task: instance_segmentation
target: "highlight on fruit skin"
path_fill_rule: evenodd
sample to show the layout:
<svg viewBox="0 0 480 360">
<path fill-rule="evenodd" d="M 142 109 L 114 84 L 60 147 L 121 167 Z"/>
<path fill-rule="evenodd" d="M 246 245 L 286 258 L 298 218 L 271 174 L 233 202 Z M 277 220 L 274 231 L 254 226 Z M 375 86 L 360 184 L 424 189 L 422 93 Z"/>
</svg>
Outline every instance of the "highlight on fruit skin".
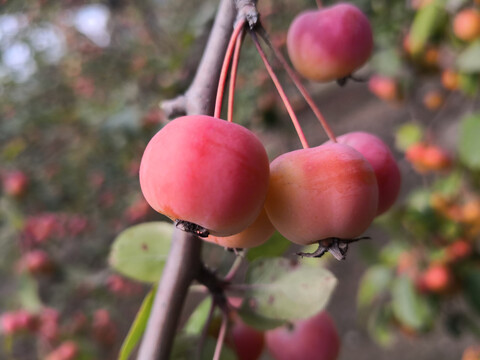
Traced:
<svg viewBox="0 0 480 360">
<path fill-rule="evenodd" d="M 328 7 L 306 11 L 298 15 L 291 24 L 287 36 L 287 48 L 289 56 L 295 68 L 301 75 L 310 80 L 324 82 L 340 79 L 347 77 L 364 64 L 369 58 L 373 49 L 373 38 L 372 31 L 368 18 L 355 6 L 348 3 L 339 3 Z"/>
<path fill-rule="evenodd" d="M 292 242 L 302 245 L 312 244 L 327 238 L 353 239 L 361 235 L 368 227 L 376 215 L 378 202 L 378 187 L 374 172 L 370 164 L 358 151 L 347 145 L 336 143 L 327 143 L 317 147 L 298 150 L 283 154 L 272 161 L 270 181 L 265 207 L 268 215 L 274 227 L 285 237 Z"/>
<path fill-rule="evenodd" d="M 240 125 L 205 115 L 191 115 L 175 119 L 162 128 L 150 141 L 143 155 L 140 166 L 140 185 L 145 198 L 152 208 L 174 220 L 180 220 L 195 224 L 208 230 L 211 234 L 219 236 L 228 236 L 239 233 L 254 222 L 263 207 L 269 180 L 269 161 L 264 147 L 255 134 Z"/>
</svg>

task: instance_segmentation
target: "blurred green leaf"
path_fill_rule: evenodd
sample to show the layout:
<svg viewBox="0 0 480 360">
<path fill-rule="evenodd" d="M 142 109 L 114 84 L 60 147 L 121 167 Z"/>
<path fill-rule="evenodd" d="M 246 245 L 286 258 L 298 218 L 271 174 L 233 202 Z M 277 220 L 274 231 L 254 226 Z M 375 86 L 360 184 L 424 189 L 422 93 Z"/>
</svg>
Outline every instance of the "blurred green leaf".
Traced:
<svg viewBox="0 0 480 360">
<path fill-rule="evenodd" d="M 166 222 L 151 222 L 133 226 L 125 230 L 117 236 L 112 246 L 109 258 L 109 262 L 112 267 L 122 274 L 133 279 L 146 282 L 155 282 L 160 279 L 164 265 L 168 256 L 173 230 L 173 225 Z"/>
<path fill-rule="evenodd" d="M 414 56 L 424 50 L 426 44 L 443 26 L 447 19 L 447 13 L 444 7 L 444 0 L 435 0 L 418 10 L 415 15 L 409 34 L 409 38 L 411 50 Z"/>
<path fill-rule="evenodd" d="M 474 96 L 478 93 L 479 89 L 479 75 L 477 74 L 460 74 L 459 81 L 459 86 L 462 92 L 466 94 L 467 95 Z"/>
<path fill-rule="evenodd" d="M 292 321 L 313 316 L 325 308 L 336 285 L 337 281 L 333 274 L 326 269 L 295 262 L 282 258 L 270 258 L 266 259 L 259 259 L 252 263 L 246 274 L 245 296 L 242 307 L 242 312 L 246 314 L 250 313 L 266 320 L 283 321 Z M 248 319 L 243 319 L 248 323 Z M 256 325 L 249 322 L 252 326 Z"/>
<path fill-rule="evenodd" d="M 373 66 L 377 72 L 383 75 L 395 77 L 399 74 L 402 67 L 402 62 L 399 54 L 397 48 L 391 48 L 387 49 L 375 52 L 375 53 L 371 60 Z"/>
<path fill-rule="evenodd" d="M 421 126 L 417 124 L 412 123 L 408 123 L 401 126 L 396 130 L 395 137 L 395 145 L 397 149 L 404 152 L 412 145 L 422 140 L 423 136 L 423 130 Z"/>
<path fill-rule="evenodd" d="M 435 313 L 432 303 L 428 299 L 417 292 L 412 280 L 407 276 L 402 276 L 394 280 L 392 291 L 392 306 L 394 314 L 399 321 L 408 327 L 417 330 L 422 330 L 430 327 L 434 321 Z"/>
<path fill-rule="evenodd" d="M 461 72 L 466 73 L 476 73 L 480 72 L 480 40 L 476 40 L 478 41 L 473 42 L 463 51 L 459 55 L 457 59 L 457 67 Z"/>
<path fill-rule="evenodd" d="M 376 308 L 371 312 L 368 320 L 367 327 L 369 333 L 378 344 L 382 346 L 388 346 L 392 344 L 395 339 L 392 324 L 393 322 L 391 310 L 387 307 L 382 306 Z"/>
<path fill-rule="evenodd" d="M 458 148 L 460 159 L 465 165 L 474 170 L 480 170 L 480 143 L 479 139 L 480 129 L 480 114 L 476 113 L 466 117 L 467 118 L 462 119 L 460 126 L 460 137 L 458 143 Z"/>
<path fill-rule="evenodd" d="M 138 312 L 121 347 L 118 360 L 128 360 L 132 352 L 135 348 L 142 336 L 145 330 L 151 310 L 156 290 L 156 287 L 154 286 L 144 299 Z"/>
<path fill-rule="evenodd" d="M 438 192 L 447 197 L 453 196 L 458 193 L 461 189 L 462 182 L 463 178 L 463 174 L 459 171 L 452 171 L 447 177 L 439 178 L 433 185 L 434 192 Z"/>
<path fill-rule="evenodd" d="M 201 302 L 190 316 L 184 328 L 184 333 L 191 335 L 197 335 L 201 334 L 209 315 L 212 304 L 212 300 L 211 297 L 207 297 L 206 299 Z"/>
<path fill-rule="evenodd" d="M 280 233 L 276 232 L 269 240 L 263 244 L 259 246 L 249 249 L 246 256 L 247 260 L 253 261 L 259 258 L 266 257 L 275 257 L 283 255 L 288 249 L 292 243 L 280 234 Z"/>
<path fill-rule="evenodd" d="M 18 294 L 21 307 L 31 312 L 35 313 L 41 310 L 43 304 L 39 296 L 38 291 L 38 282 L 28 274 L 24 274 L 19 277 L 19 290 Z"/>
<path fill-rule="evenodd" d="M 472 267 L 465 272 L 464 277 L 464 295 L 468 302 L 474 310 L 480 313 L 480 268 L 474 268 Z"/>
<path fill-rule="evenodd" d="M 392 278 L 392 272 L 390 268 L 380 265 L 369 268 L 361 278 L 357 298 L 357 303 L 359 307 L 371 305 L 374 300 L 385 292 L 389 289 Z"/>
</svg>

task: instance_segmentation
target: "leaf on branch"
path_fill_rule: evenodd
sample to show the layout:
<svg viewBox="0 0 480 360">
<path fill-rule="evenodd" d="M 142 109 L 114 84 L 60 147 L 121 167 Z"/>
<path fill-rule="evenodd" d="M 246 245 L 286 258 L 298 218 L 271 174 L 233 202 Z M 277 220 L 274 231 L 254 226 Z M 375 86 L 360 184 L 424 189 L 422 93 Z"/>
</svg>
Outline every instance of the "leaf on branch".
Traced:
<svg viewBox="0 0 480 360">
<path fill-rule="evenodd" d="M 358 293 L 357 301 L 358 307 L 364 307 L 372 304 L 375 300 L 389 289 L 392 278 L 392 272 L 390 268 L 381 265 L 377 265 L 370 268 L 366 271 L 361 280 Z"/>
<path fill-rule="evenodd" d="M 207 297 L 206 299 L 201 302 L 190 316 L 187 322 L 184 327 L 184 332 L 189 335 L 197 335 L 201 334 L 209 315 L 211 306 L 212 305 L 212 301 L 211 297 Z"/>
<path fill-rule="evenodd" d="M 480 114 L 473 114 L 463 119 L 460 126 L 460 136 L 458 144 L 458 149 L 460 158 L 463 163 L 471 169 L 476 170 L 480 169 L 480 143 L 478 140 L 478 134 L 480 134 Z"/>
<path fill-rule="evenodd" d="M 480 61 L 479 63 L 480 55 L 480 40 L 472 43 L 462 52 L 460 54 L 457 59 L 457 66 L 460 71 L 464 73 L 476 73 L 480 72 Z"/>
<path fill-rule="evenodd" d="M 166 222 L 150 222 L 133 226 L 125 230 L 117 236 L 111 248 L 109 259 L 110 265 L 116 270 L 122 274 L 133 279 L 145 282 L 157 282 L 160 278 L 169 252 L 172 234 L 173 234 L 173 225 Z"/>
<path fill-rule="evenodd" d="M 431 327 L 435 317 L 435 313 L 434 306 L 428 298 L 421 295 L 416 290 L 412 280 L 408 276 L 403 276 L 396 279 L 393 284 L 392 295 L 392 305 L 394 314 L 399 321 L 408 327 L 417 330 L 423 330 Z"/>
<path fill-rule="evenodd" d="M 287 321 L 292 321 L 313 316 L 325 308 L 336 285 L 337 281 L 334 275 L 326 269 L 295 262 L 282 258 L 268 258 L 257 260 L 251 264 L 246 275 L 246 292 L 240 314 L 245 322 L 257 328 L 269 328 L 278 326 Z"/>
<path fill-rule="evenodd" d="M 274 234 L 268 241 L 261 245 L 248 250 L 246 257 L 249 261 L 253 261 L 259 258 L 272 257 L 277 257 L 283 255 L 290 246 L 291 242 L 289 241 L 279 233 L 275 232 Z"/>
<path fill-rule="evenodd" d="M 119 356 L 118 360 L 127 360 L 141 338 L 143 336 L 151 310 L 154 298 L 154 295 L 156 291 L 156 287 L 152 287 L 154 288 L 148 293 L 143 302 L 139 310 L 133 323 L 132 324 L 120 350 Z"/>
</svg>

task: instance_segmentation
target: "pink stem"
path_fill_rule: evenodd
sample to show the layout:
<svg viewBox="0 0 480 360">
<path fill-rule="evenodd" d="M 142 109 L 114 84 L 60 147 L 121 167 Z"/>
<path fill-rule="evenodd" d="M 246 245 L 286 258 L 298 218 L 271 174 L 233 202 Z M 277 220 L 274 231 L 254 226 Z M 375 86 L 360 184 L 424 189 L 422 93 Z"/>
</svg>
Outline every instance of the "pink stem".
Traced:
<svg viewBox="0 0 480 360">
<path fill-rule="evenodd" d="M 245 20 L 241 20 L 235 28 L 231 36 L 225 55 L 220 75 L 219 82 L 218 86 L 214 113 L 214 117 L 220 118 L 224 91 L 228 70 L 234 49 L 235 44 L 239 35 L 245 24 Z"/>
<path fill-rule="evenodd" d="M 291 105 L 278 79 L 273 70 L 271 65 L 268 60 L 262 48 L 254 31 L 250 31 L 251 36 L 260 55 L 271 78 L 274 83 L 281 98 L 288 112 L 302 144 L 303 148 L 309 148 L 309 146 L 302 129 L 295 114 Z"/>
<path fill-rule="evenodd" d="M 231 68 L 230 78 L 229 95 L 227 113 L 227 122 L 233 122 L 233 114 L 234 100 L 234 96 L 236 81 L 238 67 L 240 52 L 244 34 L 243 26 L 239 35 L 236 40 L 236 44 L 234 52 L 233 57 Z"/>
<path fill-rule="evenodd" d="M 227 313 L 224 312 L 222 316 L 222 322 L 218 337 L 214 355 L 213 360 L 220 360 L 220 357 L 222 349 L 224 343 L 228 325 L 228 317 Z"/>
<path fill-rule="evenodd" d="M 319 121 L 325 132 L 332 142 L 336 142 L 336 138 L 331 128 L 326 120 L 316 105 L 314 101 L 306 89 L 303 85 L 300 79 L 296 73 L 288 63 L 282 53 L 273 45 L 269 39 L 267 34 L 264 28 L 260 26 L 258 29 L 260 35 L 267 45 L 273 52 L 276 57 L 284 68 L 291 79 L 308 104 Z"/>
</svg>

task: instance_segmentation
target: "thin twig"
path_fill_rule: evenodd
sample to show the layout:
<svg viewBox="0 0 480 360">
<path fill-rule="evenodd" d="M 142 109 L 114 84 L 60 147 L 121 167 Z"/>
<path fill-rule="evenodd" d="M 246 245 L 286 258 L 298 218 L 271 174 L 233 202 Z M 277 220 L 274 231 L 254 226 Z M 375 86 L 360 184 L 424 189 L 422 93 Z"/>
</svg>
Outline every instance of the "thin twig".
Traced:
<svg viewBox="0 0 480 360">
<path fill-rule="evenodd" d="M 227 122 L 233 122 L 233 117 L 234 99 L 236 82 L 238 66 L 241 48 L 245 32 L 243 27 L 241 32 L 237 38 L 231 66 L 230 78 L 229 91 L 228 105 L 227 110 Z"/>
<path fill-rule="evenodd" d="M 219 360 L 225 339 L 226 333 L 227 333 L 228 323 L 228 315 L 226 312 L 222 312 L 222 322 L 219 334 L 217 340 L 217 342 L 214 355 L 213 360 Z"/>
<path fill-rule="evenodd" d="M 301 127 L 292 106 L 281 85 L 259 42 L 255 32 L 250 30 L 250 35 L 251 35 L 257 49 L 271 78 L 275 85 L 280 96 L 296 130 L 299 138 L 302 144 L 303 148 L 309 148 L 308 143 Z"/>
<path fill-rule="evenodd" d="M 221 71 L 218 85 L 217 90 L 216 100 L 215 104 L 214 117 L 220 118 L 224 92 L 226 80 L 228 73 L 228 71 L 234 50 L 237 39 L 245 25 L 245 21 L 240 21 L 236 26 L 231 36 L 225 55 Z"/>
<path fill-rule="evenodd" d="M 260 23 L 255 29 L 267 45 L 272 51 L 287 73 L 299 91 L 302 95 L 314 114 L 316 116 L 327 135 L 332 142 L 336 142 L 336 138 L 328 123 L 321 112 L 316 105 L 313 99 L 306 89 L 303 85 L 299 77 L 293 69 L 289 64 L 283 55 L 280 50 L 275 47 L 270 40 L 265 30 Z"/>
<path fill-rule="evenodd" d="M 241 255 L 237 255 L 232 266 L 227 274 L 225 275 L 224 280 L 226 282 L 230 282 L 234 277 L 242 264 L 243 260 L 243 256 Z"/>
</svg>

